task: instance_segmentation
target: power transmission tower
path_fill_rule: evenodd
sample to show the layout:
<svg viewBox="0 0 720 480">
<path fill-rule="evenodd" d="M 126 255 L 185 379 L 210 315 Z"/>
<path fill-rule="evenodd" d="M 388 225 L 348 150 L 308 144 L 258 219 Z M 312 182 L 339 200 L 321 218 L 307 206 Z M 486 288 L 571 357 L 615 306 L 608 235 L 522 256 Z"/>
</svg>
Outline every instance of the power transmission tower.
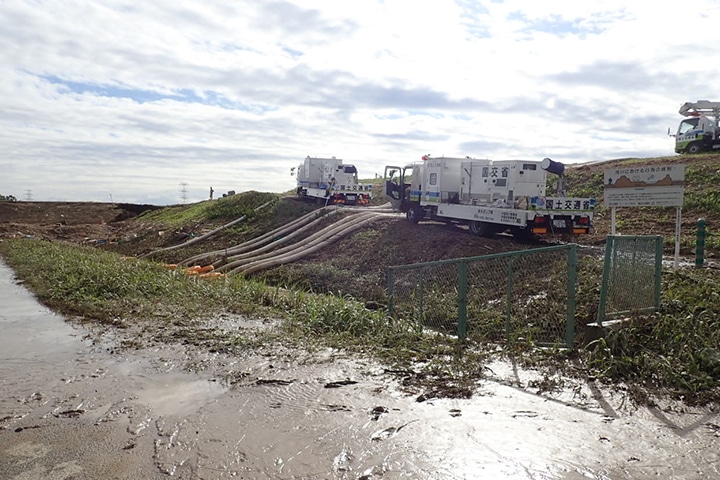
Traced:
<svg viewBox="0 0 720 480">
<path fill-rule="evenodd" d="M 32 192 L 29 188 L 25 193 L 25 197 L 26 201 L 32 201 Z"/>
<path fill-rule="evenodd" d="M 180 185 L 181 186 L 180 197 L 182 200 L 183 205 L 187 202 L 188 198 L 188 191 L 187 186 L 189 185 L 185 182 L 181 182 Z"/>
</svg>

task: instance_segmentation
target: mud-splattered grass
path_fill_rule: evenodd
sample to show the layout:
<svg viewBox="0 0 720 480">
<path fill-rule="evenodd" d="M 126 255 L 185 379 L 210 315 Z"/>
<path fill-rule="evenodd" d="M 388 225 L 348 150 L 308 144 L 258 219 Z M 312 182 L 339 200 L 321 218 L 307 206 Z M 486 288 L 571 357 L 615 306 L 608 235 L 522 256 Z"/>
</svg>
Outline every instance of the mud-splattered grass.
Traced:
<svg viewBox="0 0 720 480">
<path fill-rule="evenodd" d="M 635 391 L 645 395 L 649 392 L 662 391 L 687 402 L 703 404 L 720 400 L 720 284 L 717 280 L 717 271 L 708 269 L 690 270 L 664 271 L 663 278 L 663 300 L 660 310 L 654 315 L 634 317 L 629 325 L 620 329 L 609 331 L 607 335 L 590 346 L 584 353 L 584 358 L 591 372 L 602 379 L 628 382 L 636 386 Z"/>
<path fill-rule="evenodd" d="M 152 261 L 126 257 L 93 248 L 68 244 L 22 239 L 0 243 L 0 252 L 22 281 L 50 308 L 83 321 L 132 330 L 138 334 L 122 341 L 125 348 L 137 348 L 159 342 L 174 342 L 204 348 L 211 352 L 237 354 L 271 344 L 310 349 L 329 346 L 381 359 L 388 365 L 412 373 L 405 382 L 419 386 L 431 385 L 435 395 L 442 396 L 442 384 L 447 390 L 472 392 L 471 383 L 479 379 L 478 375 L 468 373 L 476 368 L 457 361 L 458 344 L 453 337 L 429 337 L 413 323 L 390 319 L 384 310 L 370 310 L 354 298 L 287 290 L 244 279 L 239 276 L 204 279 L 188 275 Z M 229 334 L 227 329 L 214 326 L 208 320 L 230 315 L 240 315 L 275 319 L 276 329 L 235 329 Z"/>
<path fill-rule="evenodd" d="M 403 384 L 419 389 L 425 397 L 468 395 L 484 376 L 488 358 L 499 351 L 526 366 L 537 367 L 549 373 L 540 389 L 549 390 L 561 375 L 579 375 L 628 386 L 636 399 L 644 401 L 657 394 L 669 395 L 691 403 L 703 404 L 720 401 L 720 286 L 714 270 L 665 271 L 663 275 L 663 304 L 657 314 L 634 318 L 631 326 L 610 332 L 605 338 L 580 351 L 539 350 L 521 342 L 509 343 L 499 350 L 491 344 L 467 348 L 451 335 L 430 334 L 414 322 L 391 319 L 384 308 L 368 309 L 363 302 L 351 297 L 283 289 L 236 276 L 202 279 L 171 270 L 156 262 L 127 257 L 88 247 L 34 240 L 20 239 L 0 242 L 0 252 L 19 277 L 43 303 L 64 314 L 103 325 L 139 331 L 140 336 L 125 343 L 128 349 L 158 342 L 176 342 L 228 354 L 239 354 L 267 345 L 311 349 L 329 346 L 382 360 L 390 369 L 402 372 Z M 277 327 L 269 329 L 225 329 L 208 321 L 235 315 L 272 320 Z M 590 300 L 579 298 L 579 305 L 592 305 Z M 593 289 L 579 289 L 579 297 Z"/>
</svg>

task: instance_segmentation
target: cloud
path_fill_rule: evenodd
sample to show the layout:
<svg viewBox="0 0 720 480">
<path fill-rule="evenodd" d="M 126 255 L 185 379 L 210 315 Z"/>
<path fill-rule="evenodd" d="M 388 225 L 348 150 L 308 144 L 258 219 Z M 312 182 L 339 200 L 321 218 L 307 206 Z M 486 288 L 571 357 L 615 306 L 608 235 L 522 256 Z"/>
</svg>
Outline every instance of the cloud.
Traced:
<svg viewBox="0 0 720 480">
<path fill-rule="evenodd" d="M 605 0 L 538 2 L 526 0 L 417 2 L 406 0 L 339 2 L 312 0 L 254 2 L 249 0 L 219 4 L 190 0 L 129 3 L 121 0 L 102 2 L 16 0 L 0 8 L 0 140 L 3 146 L 0 192 L 21 198 L 28 189 L 36 200 L 108 200 L 165 204 L 180 202 L 179 183 L 186 182 L 190 201 L 206 198 L 208 189 L 286 191 L 295 187 L 288 171 L 307 155 L 333 155 L 356 164 L 361 175 L 382 172 L 384 165 L 415 160 L 424 153 L 451 156 L 540 159 L 546 156 L 565 162 L 672 154 L 673 142 L 664 133 L 679 122 L 678 106 L 686 101 L 714 97 L 708 79 L 718 75 L 712 22 L 720 13 L 715 1 L 701 0 L 683 12 L 683 25 L 693 25 L 692 35 L 676 35 L 678 7 L 664 4 Z"/>
</svg>

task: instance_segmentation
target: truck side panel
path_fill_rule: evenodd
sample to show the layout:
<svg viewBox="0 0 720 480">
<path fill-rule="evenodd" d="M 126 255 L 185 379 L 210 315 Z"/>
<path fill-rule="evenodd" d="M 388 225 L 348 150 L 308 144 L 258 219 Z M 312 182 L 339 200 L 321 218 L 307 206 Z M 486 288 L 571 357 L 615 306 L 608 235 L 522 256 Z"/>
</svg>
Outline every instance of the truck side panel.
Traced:
<svg viewBox="0 0 720 480">
<path fill-rule="evenodd" d="M 400 208 L 408 214 L 408 219 L 414 223 L 423 218 L 454 222 L 468 223 L 473 231 L 498 232 L 508 229 L 526 230 L 532 233 L 560 232 L 581 234 L 590 232 L 594 199 L 584 198 L 546 197 L 547 172 L 541 168 L 541 162 L 514 160 L 499 161 L 453 158 L 434 158 L 424 157 L 424 162 L 416 162 L 404 168 L 401 179 L 406 188 Z M 494 227 L 483 229 L 481 224 L 488 224 Z"/>
</svg>

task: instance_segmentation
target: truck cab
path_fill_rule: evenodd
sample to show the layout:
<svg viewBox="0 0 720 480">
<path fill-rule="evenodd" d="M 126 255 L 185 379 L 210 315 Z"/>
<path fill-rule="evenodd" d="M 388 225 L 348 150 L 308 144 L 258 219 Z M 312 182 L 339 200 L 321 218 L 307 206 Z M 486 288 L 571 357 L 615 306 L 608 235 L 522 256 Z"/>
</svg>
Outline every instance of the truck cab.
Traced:
<svg viewBox="0 0 720 480">
<path fill-rule="evenodd" d="M 297 186 L 296 191 L 299 198 L 304 199 L 313 199 L 318 203 L 342 205 L 366 205 L 370 203 L 372 191 L 372 184 L 363 184 L 359 183 L 357 168 L 352 164 L 345 163 L 340 159 L 334 157 L 328 158 L 311 157 L 307 156 L 303 162 L 297 168 Z"/>
<path fill-rule="evenodd" d="M 713 102 L 705 100 L 700 100 L 696 102 L 687 102 L 681 106 L 679 113 L 687 118 L 681 121 L 675 134 L 675 148 L 675 153 L 684 153 L 695 154 L 720 148 L 720 129 L 718 124 L 720 120 L 720 102 Z"/>
</svg>

